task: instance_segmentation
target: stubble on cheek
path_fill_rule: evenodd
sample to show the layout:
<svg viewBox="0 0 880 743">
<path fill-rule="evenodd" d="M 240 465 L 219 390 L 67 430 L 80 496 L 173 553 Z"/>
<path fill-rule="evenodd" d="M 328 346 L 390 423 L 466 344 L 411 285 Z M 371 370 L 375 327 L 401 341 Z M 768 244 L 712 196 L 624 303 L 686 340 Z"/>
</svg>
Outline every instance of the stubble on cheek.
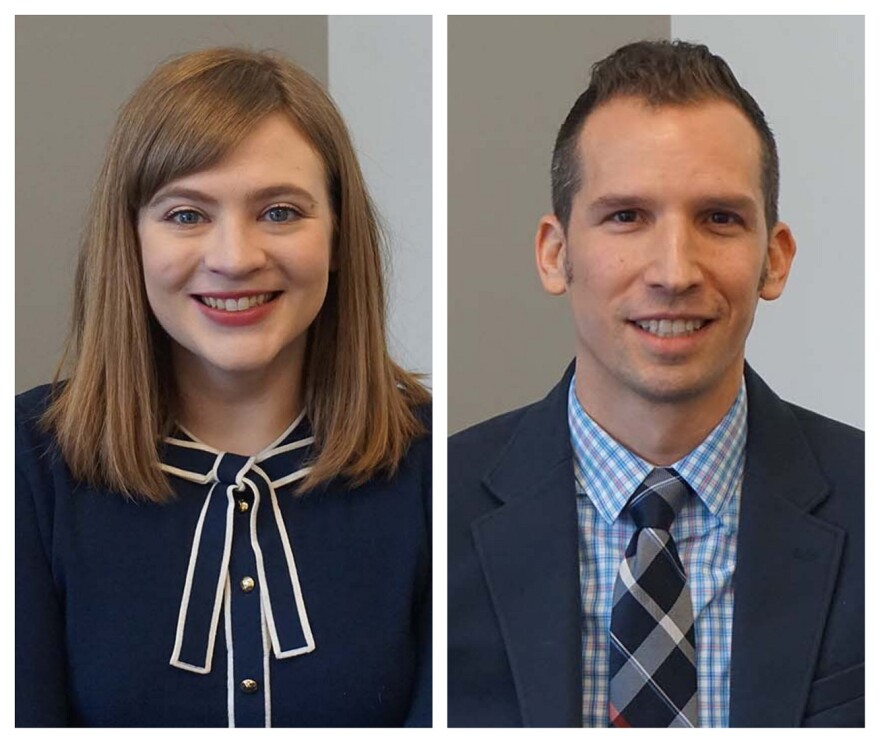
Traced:
<svg viewBox="0 0 880 743">
<path fill-rule="evenodd" d="M 567 245 L 563 254 L 563 269 L 566 286 L 570 286 L 573 281 L 573 270 L 571 260 L 570 261 Z"/>
<path fill-rule="evenodd" d="M 757 290 L 759 293 L 762 291 L 765 284 L 768 278 L 769 270 L 769 256 L 765 254 L 760 274 Z"/>
</svg>

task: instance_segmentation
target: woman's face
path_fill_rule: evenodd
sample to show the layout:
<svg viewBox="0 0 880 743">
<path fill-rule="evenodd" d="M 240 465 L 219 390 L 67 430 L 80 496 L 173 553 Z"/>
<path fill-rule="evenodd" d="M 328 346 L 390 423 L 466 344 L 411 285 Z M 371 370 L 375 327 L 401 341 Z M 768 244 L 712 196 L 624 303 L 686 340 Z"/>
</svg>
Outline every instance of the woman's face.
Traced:
<svg viewBox="0 0 880 743">
<path fill-rule="evenodd" d="M 148 300 L 156 318 L 175 343 L 175 362 L 200 365 L 208 373 L 236 374 L 302 367 L 307 331 L 325 300 L 330 269 L 333 217 L 323 164 L 317 153 L 283 114 L 269 115 L 215 167 L 167 183 L 139 213 L 138 226 Z"/>
</svg>

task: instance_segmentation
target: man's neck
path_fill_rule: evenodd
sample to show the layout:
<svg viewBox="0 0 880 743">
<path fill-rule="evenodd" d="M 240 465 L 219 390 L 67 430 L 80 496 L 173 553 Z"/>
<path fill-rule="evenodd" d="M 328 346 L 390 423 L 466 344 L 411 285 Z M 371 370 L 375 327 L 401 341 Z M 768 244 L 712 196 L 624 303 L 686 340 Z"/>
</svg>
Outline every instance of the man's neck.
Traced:
<svg viewBox="0 0 880 743">
<path fill-rule="evenodd" d="M 219 450 L 250 456 L 257 453 L 276 440 L 301 412 L 303 404 L 303 366 L 301 357 L 272 365 L 264 369 L 239 373 L 220 373 L 181 353 L 175 357 L 175 363 L 179 408 L 177 413 L 178 421 L 200 440 Z"/>
<path fill-rule="evenodd" d="M 742 375 L 729 377 L 702 394 L 666 401 L 651 400 L 619 388 L 607 389 L 601 382 L 601 375 L 589 375 L 578 362 L 575 383 L 578 400 L 584 410 L 597 424 L 622 445 L 654 466 L 668 466 L 680 460 L 696 448 L 721 421 L 735 400 L 741 384 Z"/>
</svg>

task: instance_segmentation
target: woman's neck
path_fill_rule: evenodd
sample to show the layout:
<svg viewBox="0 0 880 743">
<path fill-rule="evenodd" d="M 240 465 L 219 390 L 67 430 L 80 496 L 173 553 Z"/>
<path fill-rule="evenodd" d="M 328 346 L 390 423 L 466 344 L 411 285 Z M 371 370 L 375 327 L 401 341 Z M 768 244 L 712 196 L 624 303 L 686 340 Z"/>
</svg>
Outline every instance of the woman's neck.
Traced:
<svg viewBox="0 0 880 743">
<path fill-rule="evenodd" d="M 278 438 L 300 413 L 303 406 L 303 366 L 301 356 L 294 360 L 289 359 L 263 369 L 244 372 L 224 372 L 208 366 L 184 350 L 175 354 L 174 361 L 178 405 L 177 420 L 197 439 L 219 450 L 250 456 L 259 452 Z"/>
</svg>

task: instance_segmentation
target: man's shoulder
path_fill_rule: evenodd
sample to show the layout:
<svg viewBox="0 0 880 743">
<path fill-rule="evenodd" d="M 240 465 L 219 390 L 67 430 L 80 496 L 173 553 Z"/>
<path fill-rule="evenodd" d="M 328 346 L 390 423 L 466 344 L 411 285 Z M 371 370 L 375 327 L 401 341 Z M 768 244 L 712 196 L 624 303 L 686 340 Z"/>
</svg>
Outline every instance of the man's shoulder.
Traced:
<svg viewBox="0 0 880 743">
<path fill-rule="evenodd" d="M 781 398 L 747 365 L 746 380 L 749 398 L 749 440 L 753 435 L 753 427 L 761 447 L 774 452 L 777 460 L 806 455 L 803 443 L 827 473 L 857 467 L 862 478 L 864 459 L 864 431 Z M 776 461 L 777 466 L 797 465 L 795 461 Z"/>
<path fill-rule="evenodd" d="M 451 504 L 456 503 L 455 512 L 473 517 L 479 510 L 478 504 L 487 504 L 487 493 L 482 484 L 484 480 L 496 467 L 503 458 L 523 420 L 538 403 L 529 405 L 504 413 L 474 425 L 451 436 L 448 442 L 448 496 Z"/>
<path fill-rule="evenodd" d="M 483 455 L 503 448 L 525 415 L 535 403 L 501 414 L 476 424 L 453 435 L 449 439 L 448 445 L 449 459 L 455 458 L 465 458 L 473 454 L 478 455 Z"/>
<path fill-rule="evenodd" d="M 815 456 L 826 473 L 844 477 L 848 480 L 855 478 L 862 482 L 864 477 L 865 447 L 865 434 L 863 430 L 794 404 L 788 403 L 790 409 L 797 420 Z"/>
<path fill-rule="evenodd" d="M 843 450 L 856 452 L 860 449 L 863 453 L 865 434 L 863 430 L 792 403 L 787 403 L 803 429 L 808 438 L 822 444 L 839 446 Z"/>
</svg>

